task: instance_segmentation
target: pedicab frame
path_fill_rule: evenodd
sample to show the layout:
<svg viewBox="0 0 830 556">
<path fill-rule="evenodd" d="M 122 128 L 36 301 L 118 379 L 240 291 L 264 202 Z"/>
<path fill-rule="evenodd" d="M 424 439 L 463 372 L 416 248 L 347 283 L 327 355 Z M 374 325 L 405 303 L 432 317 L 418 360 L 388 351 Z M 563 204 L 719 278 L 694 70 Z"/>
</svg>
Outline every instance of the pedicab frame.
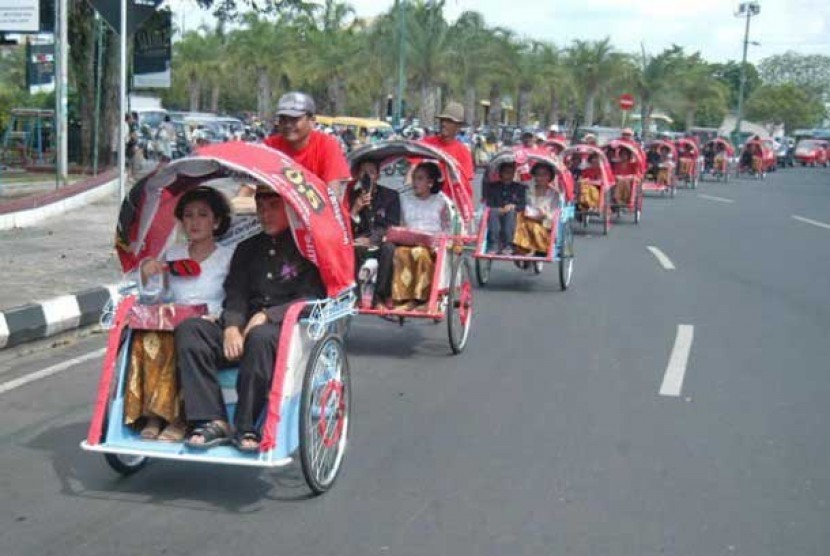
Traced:
<svg viewBox="0 0 830 556">
<path fill-rule="evenodd" d="M 487 237 L 490 208 L 483 204 L 478 230 L 474 255 L 476 276 L 478 285 L 483 287 L 489 283 L 493 261 L 509 261 L 517 264 L 526 263 L 535 274 L 540 274 L 544 263 L 558 262 L 560 286 L 565 291 L 570 285 L 573 276 L 574 254 L 574 238 L 572 225 L 575 215 L 573 176 L 559 159 L 536 152 L 509 150 L 505 150 L 495 156 L 486 170 L 485 179 L 497 179 L 498 167 L 506 163 L 512 163 L 518 166 L 527 165 L 528 173 L 538 162 L 552 165 L 555 175 L 551 185 L 558 183 L 561 193 L 559 205 L 554 211 L 549 248 L 544 257 L 487 253 Z"/>
<path fill-rule="evenodd" d="M 633 222 L 638 225 L 641 220 L 643 207 L 643 187 L 645 162 L 643 153 L 639 146 L 628 141 L 620 140 L 613 140 L 606 145 L 606 149 L 611 149 L 617 151 L 620 149 L 626 149 L 631 155 L 631 160 L 637 164 L 638 172 L 633 175 L 627 175 L 623 176 L 614 174 L 615 181 L 620 178 L 627 178 L 633 180 L 630 197 L 628 203 L 622 204 L 614 203 L 612 198 L 611 208 L 619 220 L 623 211 L 633 216 Z M 619 188 L 619 183 L 614 186 Z"/>
<path fill-rule="evenodd" d="M 742 173 L 749 173 L 751 177 L 757 180 L 764 180 L 769 169 L 775 166 L 776 161 L 774 151 L 769 144 L 765 143 L 765 140 L 761 139 L 757 140 L 748 140 L 742 147 L 739 154 L 735 177 L 740 178 Z M 744 154 L 751 145 L 757 145 L 760 150 L 761 166 L 760 171 L 756 171 L 754 167 L 747 169 L 743 166 L 741 162 Z"/>
<path fill-rule="evenodd" d="M 431 146 L 408 140 L 381 141 L 357 149 L 348 156 L 352 169 L 364 161 L 374 161 L 379 164 L 382 176 L 404 175 L 420 161 L 433 161 L 439 165 L 442 175 L 442 192 L 451 210 L 452 230 L 450 234 L 437 236 L 434 247 L 436 258 L 430 294 L 425 311 L 388 309 L 360 306 L 356 311 L 361 315 L 372 315 L 395 320 L 402 326 L 406 319 L 428 319 L 438 323 L 447 319 L 449 344 L 453 354 L 459 354 L 465 349 L 469 336 L 473 314 L 473 300 L 472 271 L 467 248 L 476 240 L 473 234 L 473 205 L 456 160 L 442 151 Z"/>
<path fill-rule="evenodd" d="M 722 137 L 716 137 L 706 142 L 701 152 L 703 152 L 711 143 L 715 149 L 719 145 L 724 145 L 724 166 L 723 170 L 717 169 L 714 165 L 716 161 L 713 159 L 713 165 L 711 169 L 711 175 L 718 181 L 728 182 L 731 171 L 730 167 L 733 163 L 735 152 L 734 146 L 726 139 Z M 707 174 L 707 170 L 704 159 L 704 167 L 701 173 L 701 181 Z"/>
<path fill-rule="evenodd" d="M 676 141 L 676 149 L 678 153 L 677 166 L 677 178 L 683 182 L 688 189 L 696 189 L 699 179 L 702 165 L 700 148 L 696 142 L 688 138 L 681 138 Z M 692 164 L 690 165 L 688 174 L 684 175 L 681 174 L 681 161 L 684 157 L 679 154 L 687 147 L 691 147 L 692 157 Z"/>
<path fill-rule="evenodd" d="M 644 176 L 642 189 L 644 193 L 652 192 L 656 192 L 673 198 L 676 193 L 676 181 L 675 168 L 671 167 L 668 172 L 669 180 L 669 184 L 662 184 L 657 181 L 658 176 L 654 176 L 654 181 L 649 180 L 648 168 Z M 666 140 L 658 139 L 646 143 L 645 152 L 648 152 L 652 147 L 657 146 L 659 151 L 664 147 L 669 147 L 672 158 L 670 164 L 674 165 L 679 162 L 677 148 L 673 142 Z"/>
<path fill-rule="evenodd" d="M 258 453 L 243 453 L 228 445 L 204 450 L 189 449 L 183 442 L 170 443 L 140 439 L 138 433 L 123 423 L 124 395 L 133 332 L 129 323 L 129 311 L 137 302 L 134 288 L 129 287 L 110 315 L 111 325 L 94 411 L 86 439 L 80 444 L 84 450 L 102 453 L 111 467 L 125 476 L 136 472 L 152 458 L 254 467 L 279 468 L 289 465 L 298 452 L 304 478 L 314 495 L 323 493 L 333 485 L 340 469 L 348 440 L 351 390 L 349 367 L 340 331 L 346 319 L 354 313 L 354 263 L 350 232 L 335 192 L 286 156 L 268 147 L 241 142 L 231 142 L 203 148 L 193 157 L 175 161 L 139 182 L 122 205 L 117 245 L 124 272 L 134 272 L 143 258 L 160 256 L 175 239 L 176 222 L 172 212 L 182 193 L 216 178 L 244 176 L 247 182 L 267 186 L 284 197 L 293 236 L 301 253 L 318 267 L 329 297 L 322 300 L 297 301 L 289 306 L 280 330 L 274 372 L 265 414 L 261 416 L 261 441 Z M 230 420 L 235 408 L 236 369 L 222 370 L 219 376 Z M 251 218 L 234 228 L 219 241 L 231 245 L 258 232 L 258 223 Z"/>
<path fill-rule="evenodd" d="M 568 162 L 572 156 L 577 156 L 586 161 L 593 154 L 597 154 L 600 158 L 601 177 L 599 182 L 600 194 L 599 205 L 594 209 L 584 210 L 580 208 L 578 194 L 575 200 L 575 219 L 582 222 L 584 229 L 590 225 L 592 218 L 601 218 L 603 235 L 608 235 L 611 223 L 611 194 L 615 184 L 613 173 L 606 155 L 602 148 L 594 145 L 579 144 L 566 148 L 561 155 L 561 160 L 569 167 Z M 594 182 L 591 186 L 598 186 Z"/>
</svg>

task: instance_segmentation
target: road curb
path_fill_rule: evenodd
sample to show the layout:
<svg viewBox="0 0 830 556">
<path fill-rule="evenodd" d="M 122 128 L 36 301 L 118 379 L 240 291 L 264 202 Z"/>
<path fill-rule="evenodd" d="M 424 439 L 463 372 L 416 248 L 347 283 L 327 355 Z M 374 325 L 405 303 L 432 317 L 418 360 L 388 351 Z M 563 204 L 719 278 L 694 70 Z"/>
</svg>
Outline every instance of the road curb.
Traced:
<svg viewBox="0 0 830 556">
<path fill-rule="evenodd" d="M 103 309 L 116 294 L 116 285 L 104 285 L 67 295 L 57 297 L 38 303 L 28 304 L 0 311 L 0 350 L 49 337 L 71 330 L 95 324 L 99 321 Z"/>
</svg>

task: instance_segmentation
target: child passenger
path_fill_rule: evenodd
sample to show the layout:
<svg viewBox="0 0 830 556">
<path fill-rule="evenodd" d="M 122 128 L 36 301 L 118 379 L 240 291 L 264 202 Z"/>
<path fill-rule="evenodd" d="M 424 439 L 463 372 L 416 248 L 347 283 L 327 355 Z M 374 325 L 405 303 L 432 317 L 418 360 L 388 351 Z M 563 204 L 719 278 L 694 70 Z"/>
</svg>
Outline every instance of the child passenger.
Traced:
<svg viewBox="0 0 830 556">
<path fill-rule="evenodd" d="M 486 204 L 489 208 L 487 248 L 488 253 L 501 253 L 510 254 L 514 253 L 513 239 L 516 228 L 517 215 L 525 209 L 527 187 L 523 184 L 515 181 L 516 166 L 515 162 L 505 162 L 498 167 L 499 182 L 485 182 L 484 195 Z"/>
</svg>

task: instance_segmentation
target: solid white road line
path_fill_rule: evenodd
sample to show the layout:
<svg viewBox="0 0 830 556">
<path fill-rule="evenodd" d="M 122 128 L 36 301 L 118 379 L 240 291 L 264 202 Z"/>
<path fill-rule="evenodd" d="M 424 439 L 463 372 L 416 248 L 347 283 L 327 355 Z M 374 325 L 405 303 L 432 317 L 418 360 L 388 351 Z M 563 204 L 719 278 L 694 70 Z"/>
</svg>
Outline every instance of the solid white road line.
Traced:
<svg viewBox="0 0 830 556">
<path fill-rule="evenodd" d="M 647 248 L 658 260 L 665 270 L 675 270 L 675 266 L 665 253 L 664 253 L 658 248 L 654 246 L 647 246 Z"/>
<path fill-rule="evenodd" d="M 731 199 L 703 194 L 699 194 L 698 197 L 703 199 L 720 202 L 724 203 L 728 203 L 730 204 L 735 202 L 735 201 Z"/>
<path fill-rule="evenodd" d="M 830 229 L 830 224 L 825 223 L 814 220 L 796 215 L 792 215 L 792 218 L 798 221 L 815 226 L 826 229 Z"/>
<path fill-rule="evenodd" d="M 680 396 L 694 335 L 694 325 L 678 325 L 676 338 L 665 374 L 659 392 L 660 396 L 669 396 L 676 397 Z"/>
<path fill-rule="evenodd" d="M 22 376 L 4 383 L 0 384 L 0 394 L 7 392 L 34 381 L 54 375 L 64 371 L 76 365 L 84 362 L 104 355 L 106 349 L 102 348 L 68 360 L 67 360 L 42 370 Z"/>
</svg>

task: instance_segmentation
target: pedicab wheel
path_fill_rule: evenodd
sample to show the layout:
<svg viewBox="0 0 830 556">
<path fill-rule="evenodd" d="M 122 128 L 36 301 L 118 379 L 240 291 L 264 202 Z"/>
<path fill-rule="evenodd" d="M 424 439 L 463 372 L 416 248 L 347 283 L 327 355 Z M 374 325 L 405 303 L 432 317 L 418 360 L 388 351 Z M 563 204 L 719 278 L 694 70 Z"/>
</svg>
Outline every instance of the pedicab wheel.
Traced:
<svg viewBox="0 0 830 556">
<path fill-rule="evenodd" d="M 603 211 L 603 216 L 602 214 L 603 222 L 603 235 L 608 235 L 610 224 L 610 212 L 607 205 L 606 205 Z"/>
<path fill-rule="evenodd" d="M 492 259 L 475 259 L 475 272 L 478 285 L 482 287 L 487 285 L 490 279 L 492 263 Z"/>
<path fill-rule="evenodd" d="M 139 456 L 105 453 L 104 457 L 108 465 L 115 471 L 124 476 L 129 476 L 139 471 L 149 462 L 149 458 L 145 456 Z"/>
<path fill-rule="evenodd" d="M 341 339 L 332 335 L 317 343 L 311 355 L 304 375 L 300 411 L 300 439 L 299 448 L 302 471 L 307 484 L 313 493 L 319 495 L 332 488 L 341 467 L 348 439 L 351 389 L 349 367 Z"/>
<path fill-rule="evenodd" d="M 573 237 L 573 230 L 569 224 L 563 228 L 563 236 L 561 249 L 558 262 L 560 286 L 563 291 L 569 287 L 572 279 L 574 262 Z"/>
<path fill-rule="evenodd" d="M 468 338 L 473 314 L 473 295 L 470 264 L 466 257 L 457 257 L 453 263 L 449 290 L 448 294 L 447 317 L 449 342 L 453 354 L 459 354 L 465 349 Z"/>
</svg>

